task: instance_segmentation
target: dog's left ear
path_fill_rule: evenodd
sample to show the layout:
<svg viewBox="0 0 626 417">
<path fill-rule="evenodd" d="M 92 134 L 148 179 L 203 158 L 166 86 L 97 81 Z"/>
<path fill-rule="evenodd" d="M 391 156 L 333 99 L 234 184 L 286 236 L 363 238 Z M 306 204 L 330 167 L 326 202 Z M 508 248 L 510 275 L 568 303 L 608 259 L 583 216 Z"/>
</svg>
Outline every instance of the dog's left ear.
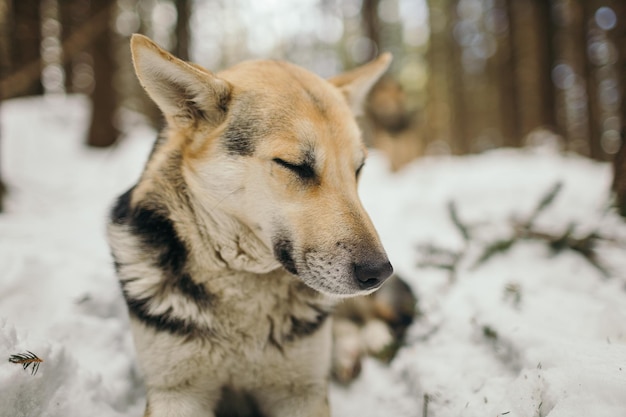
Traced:
<svg viewBox="0 0 626 417">
<path fill-rule="evenodd" d="M 373 86 L 388 68 L 392 59 L 392 55 L 388 52 L 381 55 L 376 59 L 366 64 L 327 80 L 340 89 L 346 98 L 350 107 L 355 115 L 361 115 L 363 111 L 365 99 Z"/>
</svg>

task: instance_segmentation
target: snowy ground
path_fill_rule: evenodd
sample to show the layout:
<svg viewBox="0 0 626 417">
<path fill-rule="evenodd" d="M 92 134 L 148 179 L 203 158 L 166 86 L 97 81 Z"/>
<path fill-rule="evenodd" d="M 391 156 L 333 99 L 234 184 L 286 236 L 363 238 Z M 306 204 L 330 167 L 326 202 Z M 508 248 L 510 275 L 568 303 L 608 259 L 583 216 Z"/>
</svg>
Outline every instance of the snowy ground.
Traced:
<svg viewBox="0 0 626 417">
<path fill-rule="evenodd" d="M 389 367 L 369 359 L 360 378 L 348 388 L 331 387 L 331 404 L 336 417 L 394 416 L 399 417 L 497 416 L 516 417 L 626 416 L 626 225 L 607 208 L 610 167 L 573 156 L 560 156 L 547 148 L 522 151 L 498 150 L 480 156 L 424 158 L 397 174 L 388 173 L 384 158 L 374 153 L 365 169 L 360 193 L 377 226 L 396 269 L 418 295 L 420 315 L 410 330 L 405 345 Z M 80 145 L 86 126 L 87 101 L 80 97 L 18 100 L 1 103 L 2 174 L 10 189 L 6 213 L 0 214 L 0 417 L 42 416 L 69 417 L 141 416 L 144 397 L 137 371 L 125 312 L 103 236 L 105 216 L 113 197 L 137 178 L 155 134 L 128 120 L 130 136 L 116 148 L 104 151 L 86 150 Z M 574 224 L 569 242 L 581 241 L 595 231 L 603 238 L 594 240 L 599 268 L 568 247 L 556 253 L 542 239 L 524 239 L 478 263 L 492 243 L 508 239 L 558 181 L 564 184 L 552 202 L 536 217 L 531 229 L 535 235 L 558 237 Z M 30 350 L 44 360 L 36 375 L 8 361 L 10 355 Z M 458 226 L 451 219 L 449 202 L 455 203 Z M 430 263 L 448 264 L 454 271 L 423 265 Z"/>
</svg>

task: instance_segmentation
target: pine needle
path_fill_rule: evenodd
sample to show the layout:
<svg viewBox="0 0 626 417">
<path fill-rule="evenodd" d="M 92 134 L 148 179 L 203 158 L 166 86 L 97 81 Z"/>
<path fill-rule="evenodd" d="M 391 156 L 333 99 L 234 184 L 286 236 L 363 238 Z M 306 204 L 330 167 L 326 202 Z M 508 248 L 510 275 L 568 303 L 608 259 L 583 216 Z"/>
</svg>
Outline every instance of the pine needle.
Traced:
<svg viewBox="0 0 626 417">
<path fill-rule="evenodd" d="M 28 353 L 22 353 L 9 356 L 9 362 L 16 364 L 22 364 L 24 371 L 32 364 L 31 375 L 35 375 L 37 372 L 41 363 L 44 361 L 33 353 L 29 351 L 25 351 Z"/>
</svg>

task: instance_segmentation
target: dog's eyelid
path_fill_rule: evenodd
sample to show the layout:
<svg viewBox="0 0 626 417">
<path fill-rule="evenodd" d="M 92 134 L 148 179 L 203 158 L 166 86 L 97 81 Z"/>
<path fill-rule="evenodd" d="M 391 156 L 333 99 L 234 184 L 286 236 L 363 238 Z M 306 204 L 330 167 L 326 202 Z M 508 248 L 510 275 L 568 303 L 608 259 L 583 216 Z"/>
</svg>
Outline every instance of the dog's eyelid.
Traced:
<svg viewBox="0 0 626 417">
<path fill-rule="evenodd" d="M 272 159 L 273 162 L 284 167 L 292 169 L 290 168 L 294 167 L 293 168 L 300 166 L 302 164 L 290 162 L 284 159 L 276 157 Z"/>
<path fill-rule="evenodd" d="M 359 166 L 356 170 L 356 177 L 358 178 L 365 164 L 365 161 L 362 161 Z"/>
<path fill-rule="evenodd" d="M 306 163 L 292 163 L 284 160 L 280 158 L 273 158 L 272 161 L 285 168 L 293 172 L 303 179 L 309 179 L 314 178 L 316 174 L 314 168 L 310 164 Z"/>
</svg>

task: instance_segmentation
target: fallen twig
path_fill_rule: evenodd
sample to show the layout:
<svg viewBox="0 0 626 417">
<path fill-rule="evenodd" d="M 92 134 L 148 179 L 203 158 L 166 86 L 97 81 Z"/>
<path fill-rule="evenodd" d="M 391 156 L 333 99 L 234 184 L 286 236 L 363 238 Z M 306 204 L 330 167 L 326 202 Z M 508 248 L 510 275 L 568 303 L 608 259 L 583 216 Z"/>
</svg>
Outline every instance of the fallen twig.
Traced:
<svg viewBox="0 0 626 417">
<path fill-rule="evenodd" d="M 569 224 L 564 231 L 555 233 L 539 230 L 535 224 L 537 217 L 553 203 L 563 188 L 562 182 L 557 182 L 545 193 L 536 206 L 526 219 L 518 220 L 512 220 L 512 233 L 508 236 L 483 244 L 479 255 L 470 267 L 470 270 L 474 270 L 485 263 L 497 254 L 507 252 L 518 242 L 524 240 L 532 240 L 545 241 L 555 254 L 565 250 L 571 250 L 582 256 L 605 277 L 611 275 L 598 259 L 596 248 L 599 242 L 621 243 L 610 238 L 603 236 L 596 230 L 582 236 L 575 236 L 576 224 Z M 470 228 L 459 217 L 456 203 L 452 201 L 447 205 L 450 219 L 461 235 L 465 243 L 464 247 L 456 251 L 429 244 L 417 246 L 422 256 L 418 266 L 442 269 L 450 271 L 450 281 L 454 281 L 458 272 L 458 267 L 462 260 L 466 258 L 474 241 Z"/>
</svg>

